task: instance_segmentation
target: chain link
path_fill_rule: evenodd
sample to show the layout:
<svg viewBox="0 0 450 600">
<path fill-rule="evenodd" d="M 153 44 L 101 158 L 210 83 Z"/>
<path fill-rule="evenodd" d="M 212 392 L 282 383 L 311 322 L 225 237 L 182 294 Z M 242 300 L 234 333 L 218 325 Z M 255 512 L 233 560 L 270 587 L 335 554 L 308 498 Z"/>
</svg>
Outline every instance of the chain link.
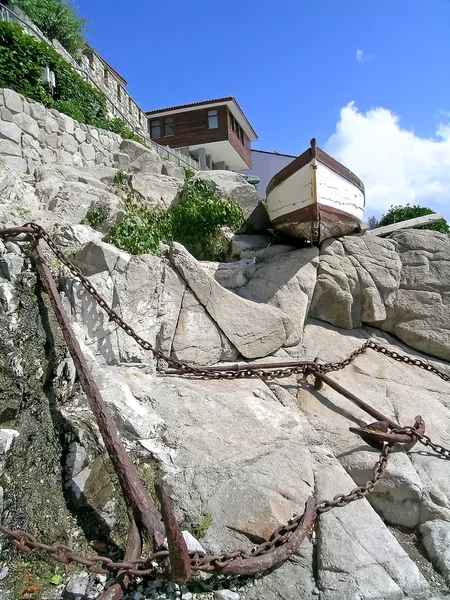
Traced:
<svg viewBox="0 0 450 600">
<path fill-rule="evenodd" d="M 105 301 L 81 270 L 70 262 L 61 251 L 47 232 L 40 226 L 34 223 L 28 223 L 24 227 L 32 230 L 34 237 L 42 238 L 55 255 L 74 277 L 78 280 L 97 303 L 119 327 L 145 350 L 150 351 L 156 358 L 164 361 L 179 372 L 213 379 L 224 378 L 238 378 L 256 376 L 265 378 L 276 377 L 285 377 L 313 371 L 327 373 L 343 369 L 369 349 L 383 354 L 397 361 L 417 366 L 434 374 L 446 381 L 450 381 L 450 376 L 418 358 L 411 358 L 389 349 L 369 339 L 342 361 L 321 363 L 308 361 L 285 363 L 253 365 L 237 365 L 233 368 L 198 367 L 172 358 L 156 348 L 136 333 Z M 124 570 L 130 575 L 152 575 L 161 571 L 160 563 L 166 560 L 170 553 L 166 550 L 161 550 L 152 554 L 146 558 L 128 562 L 115 562 L 107 557 L 80 557 L 73 549 L 61 544 L 48 545 L 38 542 L 32 534 L 19 530 L 11 530 L 0 523 L 0 532 L 10 537 L 18 548 L 27 552 L 37 549 L 45 552 L 54 559 L 63 563 L 74 563 L 85 566 L 90 572 L 105 574 Z M 189 553 L 192 572 L 204 571 L 218 573 L 236 559 L 246 559 L 262 556 L 285 544 L 301 525 L 305 513 L 294 517 L 285 524 L 278 527 L 273 533 L 269 540 L 248 550 L 239 549 L 215 555 L 196 553 Z M 316 517 L 332 509 L 346 506 L 355 501 L 362 499 L 373 490 L 385 473 L 394 445 L 385 443 L 373 470 L 373 477 L 362 486 L 357 487 L 346 494 L 339 494 L 331 500 L 325 500 L 315 504 L 314 513 Z M 428 436 L 419 433 L 412 426 L 401 429 L 392 430 L 393 433 L 403 433 L 429 447 L 446 458 L 450 458 L 450 450 L 432 442 Z"/>
<path fill-rule="evenodd" d="M 83 286 L 99 305 L 108 315 L 111 321 L 117 324 L 124 332 L 135 340 L 141 348 L 152 353 L 156 359 L 163 360 L 177 371 L 181 373 L 215 379 L 222 378 L 240 378 L 256 376 L 263 378 L 278 378 L 304 374 L 308 370 L 315 370 L 323 373 L 327 373 L 343 369 L 350 364 L 359 356 L 371 349 L 390 357 L 397 361 L 417 366 L 438 376 L 445 381 L 450 381 L 450 376 L 434 367 L 421 359 L 409 357 L 388 349 L 372 340 L 367 340 L 361 347 L 356 349 L 344 360 L 337 362 L 315 363 L 308 361 L 292 361 L 288 363 L 277 363 L 276 368 L 270 363 L 255 365 L 240 365 L 227 369 L 211 367 L 200 367 L 183 362 L 167 355 L 145 340 L 112 309 L 80 269 L 71 263 L 43 227 L 33 223 L 28 223 L 23 227 L 28 227 L 34 231 L 35 236 L 42 238 L 54 254 L 69 271 Z"/>
<path fill-rule="evenodd" d="M 347 494 L 340 494 L 336 496 L 331 500 L 326 500 L 319 503 L 316 508 L 318 515 L 337 507 L 343 507 L 351 503 L 356 500 L 364 498 L 368 493 L 372 492 L 375 486 L 384 475 L 388 464 L 388 460 L 393 449 L 393 445 L 389 444 L 385 444 L 378 460 L 373 469 L 373 477 L 362 486 L 359 486 L 351 491 Z"/>
</svg>

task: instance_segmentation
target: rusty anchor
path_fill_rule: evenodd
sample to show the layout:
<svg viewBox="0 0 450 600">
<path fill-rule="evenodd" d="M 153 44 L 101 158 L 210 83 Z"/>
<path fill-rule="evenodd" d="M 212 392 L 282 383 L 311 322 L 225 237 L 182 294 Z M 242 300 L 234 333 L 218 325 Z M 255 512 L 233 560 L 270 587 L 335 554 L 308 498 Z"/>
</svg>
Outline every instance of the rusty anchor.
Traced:
<svg viewBox="0 0 450 600">
<path fill-rule="evenodd" d="M 422 417 L 419 415 L 415 417 L 415 422 L 412 428 L 403 429 L 396 427 L 392 428 L 388 419 L 383 419 L 366 425 L 360 428 L 350 427 L 349 431 L 358 435 L 368 444 L 378 450 L 382 448 L 384 443 L 393 444 L 401 444 L 406 445 L 408 450 L 414 446 L 418 439 L 414 432 L 422 436 L 425 431 L 425 423 Z"/>
</svg>

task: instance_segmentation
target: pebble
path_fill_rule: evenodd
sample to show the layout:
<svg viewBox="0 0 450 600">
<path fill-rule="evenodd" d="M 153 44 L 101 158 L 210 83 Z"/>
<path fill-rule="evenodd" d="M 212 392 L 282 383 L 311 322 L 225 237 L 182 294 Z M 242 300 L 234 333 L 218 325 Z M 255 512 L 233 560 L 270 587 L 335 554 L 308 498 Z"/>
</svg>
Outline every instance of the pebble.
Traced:
<svg viewBox="0 0 450 600">
<path fill-rule="evenodd" d="M 9 570 L 9 567 L 5 565 L 1 570 L 0 573 L 0 581 L 4 579 L 5 579 L 8 574 Z"/>
<path fill-rule="evenodd" d="M 75 573 L 71 575 L 69 580 L 64 591 L 64 598 L 70 599 L 74 599 L 79 598 L 86 594 L 88 589 L 91 578 L 90 573 Z"/>
</svg>

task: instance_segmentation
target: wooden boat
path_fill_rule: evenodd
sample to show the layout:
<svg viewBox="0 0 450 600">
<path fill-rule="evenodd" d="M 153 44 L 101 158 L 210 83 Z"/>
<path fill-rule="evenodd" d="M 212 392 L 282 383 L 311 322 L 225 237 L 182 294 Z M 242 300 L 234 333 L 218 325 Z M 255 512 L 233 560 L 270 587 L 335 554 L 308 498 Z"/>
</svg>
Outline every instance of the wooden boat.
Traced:
<svg viewBox="0 0 450 600">
<path fill-rule="evenodd" d="M 307 240 L 316 245 L 328 238 L 339 237 L 360 231 L 365 203 L 365 189 L 360 179 L 344 166 L 316 146 L 316 140 L 312 139 L 310 148 L 276 174 L 268 184 L 266 194 L 269 217 L 275 229 L 289 236 Z"/>
</svg>

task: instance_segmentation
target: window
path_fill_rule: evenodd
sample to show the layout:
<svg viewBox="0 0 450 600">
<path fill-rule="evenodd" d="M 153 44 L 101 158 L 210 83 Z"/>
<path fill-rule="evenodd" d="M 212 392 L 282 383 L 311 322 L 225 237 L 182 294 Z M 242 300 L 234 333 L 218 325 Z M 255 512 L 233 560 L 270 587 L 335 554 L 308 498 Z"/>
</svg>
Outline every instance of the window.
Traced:
<svg viewBox="0 0 450 600">
<path fill-rule="evenodd" d="M 121 94 L 122 90 L 120 84 L 117 84 L 117 97 L 120 102 L 121 100 Z"/>
<path fill-rule="evenodd" d="M 161 133 L 160 120 L 152 120 L 150 126 L 151 124 L 151 130 L 150 135 L 152 139 L 156 139 L 161 137 Z"/>
<path fill-rule="evenodd" d="M 174 122 L 173 118 L 165 118 L 164 121 L 164 137 L 171 136 L 175 135 L 174 134 Z"/>
<path fill-rule="evenodd" d="M 233 115 L 231 114 L 230 113 L 231 127 L 232 131 L 235 132 L 236 132 L 236 123 Z"/>
<path fill-rule="evenodd" d="M 209 110 L 208 113 L 208 127 L 209 129 L 213 129 L 218 128 L 218 115 L 217 110 Z"/>
<path fill-rule="evenodd" d="M 129 111 L 132 112 L 133 112 L 133 101 L 131 97 L 129 97 Z"/>
<path fill-rule="evenodd" d="M 108 69 L 105 68 L 104 71 L 104 81 L 106 85 L 109 85 L 109 73 Z"/>
</svg>

